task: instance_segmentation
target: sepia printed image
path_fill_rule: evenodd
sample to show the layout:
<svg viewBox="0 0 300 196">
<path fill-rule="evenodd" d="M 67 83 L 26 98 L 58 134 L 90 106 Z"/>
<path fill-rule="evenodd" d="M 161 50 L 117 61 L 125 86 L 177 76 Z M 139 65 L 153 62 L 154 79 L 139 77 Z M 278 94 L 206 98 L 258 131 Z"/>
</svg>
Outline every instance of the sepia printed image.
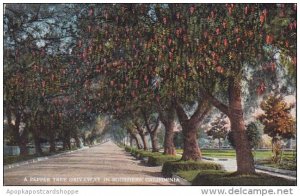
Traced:
<svg viewBox="0 0 300 196">
<path fill-rule="evenodd" d="M 87 4 L 32 4 L 10 3 L 3 6 L 3 186 L 60 185 L 85 185 L 105 185 L 208 186 L 296 186 L 297 163 L 296 158 L 296 93 L 297 71 L 297 4 L 229 3 L 176 4 L 172 3 L 106 4 L 91 3 Z"/>
</svg>

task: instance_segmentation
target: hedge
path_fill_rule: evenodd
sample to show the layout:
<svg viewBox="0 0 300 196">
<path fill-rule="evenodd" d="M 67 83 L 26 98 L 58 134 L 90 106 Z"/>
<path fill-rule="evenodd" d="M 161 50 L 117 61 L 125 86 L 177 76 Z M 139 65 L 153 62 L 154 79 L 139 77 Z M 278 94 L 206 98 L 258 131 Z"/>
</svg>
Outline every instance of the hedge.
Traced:
<svg viewBox="0 0 300 196">
<path fill-rule="evenodd" d="M 179 171 L 198 170 L 223 170 L 223 169 L 222 165 L 216 163 L 205 161 L 168 161 L 170 162 L 165 162 L 163 165 L 162 172 L 165 177 L 171 177 L 173 173 L 179 172 Z"/>
<path fill-rule="evenodd" d="M 172 155 L 156 154 L 155 155 L 149 156 L 148 161 L 148 165 L 151 166 L 160 166 L 164 164 L 165 162 L 172 161 L 176 161 L 180 160 L 180 157 Z"/>
</svg>

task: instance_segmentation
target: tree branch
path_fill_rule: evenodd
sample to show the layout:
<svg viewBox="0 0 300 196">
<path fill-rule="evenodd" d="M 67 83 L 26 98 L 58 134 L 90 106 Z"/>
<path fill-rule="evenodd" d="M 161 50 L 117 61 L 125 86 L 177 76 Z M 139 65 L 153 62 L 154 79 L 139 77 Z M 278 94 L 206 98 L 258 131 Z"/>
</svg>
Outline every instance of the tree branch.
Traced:
<svg viewBox="0 0 300 196">
<path fill-rule="evenodd" d="M 182 125 L 187 123 L 189 120 L 189 119 L 181 104 L 176 100 L 175 106 L 176 110 L 179 120 Z"/>
<path fill-rule="evenodd" d="M 196 110 L 192 116 L 190 120 L 193 124 L 194 121 L 194 123 L 201 122 L 205 116 L 209 111 L 211 108 L 211 107 L 208 100 L 204 100 L 204 101 L 199 100 L 198 102 L 198 106 Z"/>
<path fill-rule="evenodd" d="M 229 107 L 220 101 L 207 91 L 205 89 L 201 88 L 200 87 L 200 92 L 204 99 L 208 100 L 210 103 L 222 112 L 228 116 L 229 114 Z"/>
</svg>

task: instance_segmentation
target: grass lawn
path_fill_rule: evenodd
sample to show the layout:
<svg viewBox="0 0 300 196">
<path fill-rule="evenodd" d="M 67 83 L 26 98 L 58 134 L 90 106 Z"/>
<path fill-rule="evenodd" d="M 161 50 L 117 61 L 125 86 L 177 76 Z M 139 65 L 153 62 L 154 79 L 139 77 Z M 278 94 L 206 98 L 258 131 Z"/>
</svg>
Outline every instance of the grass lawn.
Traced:
<svg viewBox="0 0 300 196">
<path fill-rule="evenodd" d="M 201 151 L 203 156 L 219 158 L 234 158 L 236 157 L 235 150 L 231 149 L 226 150 L 222 149 L 223 150 L 213 149 L 202 149 Z M 261 150 L 259 151 L 254 151 L 253 154 L 256 160 L 257 159 L 267 159 L 272 157 L 272 151 L 270 150 Z M 283 154 L 283 160 L 284 158 L 288 158 L 290 159 L 294 158 L 294 153 L 296 152 L 290 151 L 284 151 Z M 182 149 L 176 149 L 177 153 L 181 154 L 182 153 Z"/>
<path fill-rule="evenodd" d="M 250 175 L 238 176 L 232 175 L 232 173 L 220 170 L 195 170 L 193 171 L 180 171 L 176 173 L 178 175 L 183 178 L 192 183 L 192 185 L 215 186 L 243 186 L 247 185 L 256 186 L 280 186 L 278 185 L 285 186 L 295 186 L 296 182 L 281 178 L 259 173 L 260 174 L 254 175 Z"/>
</svg>

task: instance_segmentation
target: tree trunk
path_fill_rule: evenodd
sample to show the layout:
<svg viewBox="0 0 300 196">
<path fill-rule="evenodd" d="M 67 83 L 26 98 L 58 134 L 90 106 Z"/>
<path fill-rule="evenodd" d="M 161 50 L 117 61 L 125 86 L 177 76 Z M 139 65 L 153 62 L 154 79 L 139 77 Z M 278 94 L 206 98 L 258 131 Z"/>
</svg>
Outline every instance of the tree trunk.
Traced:
<svg viewBox="0 0 300 196">
<path fill-rule="evenodd" d="M 67 142 L 66 139 L 63 139 L 63 150 L 67 150 L 68 148 Z"/>
<path fill-rule="evenodd" d="M 20 155 L 25 156 L 23 155 L 28 155 L 27 142 L 28 141 L 24 138 L 22 138 L 19 143 L 18 145 L 20 149 Z"/>
<path fill-rule="evenodd" d="M 13 133 L 13 137 L 14 143 L 16 143 L 20 149 L 20 155 L 28 155 L 28 150 L 26 144 L 27 146 L 27 130 L 26 127 L 21 135 L 20 136 L 20 131 L 19 127 L 21 122 L 21 114 L 17 112 L 16 113 L 16 117 L 14 125 L 12 122 L 11 110 L 10 109 L 6 109 L 7 113 L 8 125 L 10 129 Z"/>
<path fill-rule="evenodd" d="M 136 135 L 134 134 L 132 134 L 133 138 L 136 143 L 138 149 L 142 149 L 142 147 Z"/>
<path fill-rule="evenodd" d="M 28 152 L 27 146 L 28 140 L 28 129 L 25 127 L 22 134 L 20 136 L 19 134 L 18 145 L 20 149 L 20 155 L 26 155 L 30 154 Z"/>
<path fill-rule="evenodd" d="M 274 163 L 280 163 L 282 150 L 282 147 L 280 139 L 276 138 L 273 138 L 272 141 L 272 150 L 273 156 L 272 158 Z"/>
<path fill-rule="evenodd" d="M 146 137 L 144 133 L 139 133 L 140 136 L 142 140 L 143 144 L 143 148 L 144 150 L 148 150 L 148 143 Z"/>
<path fill-rule="evenodd" d="M 211 107 L 207 100 L 198 100 L 198 105 L 195 111 L 190 118 L 189 118 L 181 104 L 176 101 L 176 109 L 178 118 L 181 125 L 183 129 L 183 136 L 184 146 L 183 151 L 182 160 L 201 160 L 202 156 L 198 143 L 197 131 L 199 126 L 201 122 L 205 117 L 209 111 L 210 111 Z"/>
<path fill-rule="evenodd" d="M 197 129 L 193 127 L 191 128 L 187 126 L 188 127 L 183 127 L 183 137 L 184 145 L 183 149 L 182 160 L 186 161 L 189 160 L 201 160 L 202 156 L 198 143 L 197 133 Z"/>
<path fill-rule="evenodd" d="M 247 137 L 244 120 L 243 115 L 242 101 L 241 92 L 241 80 L 234 76 L 228 79 L 228 96 L 229 104 L 228 106 L 224 104 L 217 99 L 204 89 L 200 89 L 202 96 L 217 108 L 229 117 L 231 125 L 231 129 L 233 132 L 234 138 L 236 145 L 237 173 L 238 174 L 251 174 L 255 173 L 254 161 L 249 142 Z"/>
<path fill-rule="evenodd" d="M 133 138 L 131 134 L 130 136 L 130 140 L 129 144 L 130 142 L 130 147 L 134 146 L 133 145 Z"/>
<path fill-rule="evenodd" d="M 175 121 L 170 121 L 172 122 L 166 122 L 168 123 L 164 124 L 165 128 L 164 147 L 164 154 L 169 155 L 176 155 L 176 149 L 174 143 L 174 133 Z"/>
<path fill-rule="evenodd" d="M 218 141 L 219 149 L 221 149 L 221 138 L 219 138 Z"/>
<path fill-rule="evenodd" d="M 72 149 L 70 138 L 68 138 L 66 142 L 68 147 L 68 149 L 72 150 L 70 149 Z"/>
<path fill-rule="evenodd" d="M 150 135 L 152 148 L 152 152 L 159 152 L 158 142 L 157 133 L 157 129 L 153 131 L 150 133 Z"/>
<path fill-rule="evenodd" d="M 53 130 L 50 130 L 49 141 L 50 147 L 49 152 L 52 153 L 56 152 L 55 137 Z"/>
<path fill-rule="evenodd" d="M 243 115 L 241 92 L 240 80 L 234 80 L 233 78 L 229 80 L 229 85 L 228 89 L 229 95 L 229 117 L 231 125 L 231 128 L 234 134 L 234 138 L 236 145 L 237 172 L 239 174 L 250 174 L 255 173 L 254 161 L 249 142 L 247 137 L 244 120 Z"/>
<path fill-rule="evenodd" d="M 41 146 L 40 139 L 38 132 L 36 129 L 36 127 L 33 134 L 34 139 L 35 149 L 35 153 L 39 156 L 43 154 Z"/>
<path fill-rule="evenodd" d="M 65 150 L 69 149 L 67 150 L 71 150 L 71 143 L 70 139 L 71 141 L 70 131 L 68 130 L 63 130 L 65 131 L 63 141 L 63 149 Z"/>
<path fill-rule="evenodd" d="M 76 147 L 79 148 L 81 147 L 80 143 L 81 143 L 79 138 L 77 134 L 75 134 L 74 137 L 76 143 Z"/>
<path fill-rule="evenodd" d="M 87 145 L 87 141 L 85 140 L 87 140 L 85 134 L 83 132 L 82 136 L 83 144 L 85 147 Z"/>
<path fill-rule="evenodd" d="M 176 110 L 173 103 L 172 102 L 164 104 L 167 106 L 164 109 L 158 101 L 157 103 L 157 107 L 159 114 L 159 118 L 165 128 L 164 145 L 164 154 L 169 155 L 176 155 L 176 149 L 174 143 L 174 137 L 175 119 Z"/>
</svg>

